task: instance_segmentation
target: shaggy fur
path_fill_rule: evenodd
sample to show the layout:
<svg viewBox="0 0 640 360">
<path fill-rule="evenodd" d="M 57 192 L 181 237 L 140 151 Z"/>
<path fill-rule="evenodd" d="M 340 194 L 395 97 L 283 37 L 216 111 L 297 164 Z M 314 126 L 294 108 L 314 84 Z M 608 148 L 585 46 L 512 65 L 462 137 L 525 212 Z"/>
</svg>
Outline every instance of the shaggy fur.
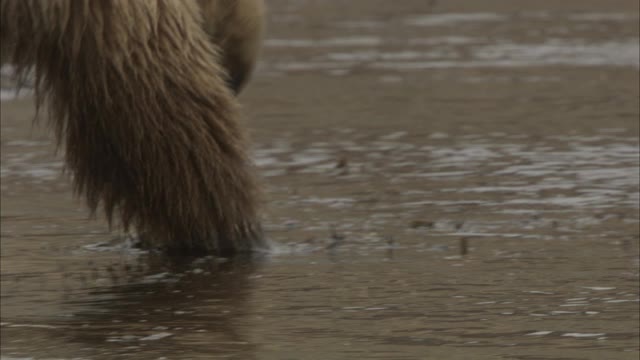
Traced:
<svg viewBox="0 0 640 360">
<path fill-rule="evenodd" d="M 262 21 L 264 14 L 264 5 L 262 0 L 199 0 L 204 20 L 204 29 L 211 37 L 212 41 L 222 47 L 222 63 L 229 75 L 229 85 L 236 93 L 240 92 L 248 80 L 257 58 L 263 28 Z"/>
<path fill-rule="evenodd" d="M 1 0 L 0 40 L 2 45 L 2 60 L 16 65 L 18 76 L 24 76 L 34 67 L 37 104 L 48 103 L 50 121 L 60 142 L 65 145 L 66 166 L 72 172 L 75 191 L 86 198 L 92 213 L 102 207 L 110 223 L 119 222 L 126 229 L 133 227 L 150 243 L 173 253 L 228 255 L 265 247 L 257 214 L 258 193 L 252 166 L 247 156 L 245 132 L 239 123 L 238 105 L 226 81 L 244 84 L 246 76 L 232 70 L 227 78 L 218 49 L 203 30 L 201 6 L 208 1 L 184 0 Z M 230 0 L 210 0 L 209 16 L 217 10 L 234 14 Z M 221 29 L 226 21 L 216 19 L 212 28 Z M 256 4 L 252 9 L 261 9 L 261 1 L 250 1 Z M 212 33 L 212 40 L 220 39 L 218 33 Z"/>
</svg>

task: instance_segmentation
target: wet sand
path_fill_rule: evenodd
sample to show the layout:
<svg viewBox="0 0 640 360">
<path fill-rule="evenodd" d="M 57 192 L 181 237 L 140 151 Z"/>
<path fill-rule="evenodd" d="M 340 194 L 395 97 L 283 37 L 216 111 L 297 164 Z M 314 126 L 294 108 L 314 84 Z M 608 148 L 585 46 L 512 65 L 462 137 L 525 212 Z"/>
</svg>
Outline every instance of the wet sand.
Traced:
<svg viewBox="0 0 640 360">
<path fill-rule="evenodd" d="M 634 1 L 498 1 L 271 0 L 268 33 L 259 69 L 242 99 L 254 146 L 253 153 L 265 187 L 264 224 L 275 245 L 274 253 L 260 258 L 229 261 L 206 259 L 175 265 L 131 248 L 117 231 L 109 231 L 101 216 L 90 220 L 81 201 L 73 198 L 54 140 L 42 122 L 32 127 L 33 101 L 28 96 L 14 99 L 9 82 L 3 82 L 1 149 L 1 359 L 494 359 L 637 359 L 640 346 L 638 325 L 640 208 L 638 4 Z"/>
</svg>

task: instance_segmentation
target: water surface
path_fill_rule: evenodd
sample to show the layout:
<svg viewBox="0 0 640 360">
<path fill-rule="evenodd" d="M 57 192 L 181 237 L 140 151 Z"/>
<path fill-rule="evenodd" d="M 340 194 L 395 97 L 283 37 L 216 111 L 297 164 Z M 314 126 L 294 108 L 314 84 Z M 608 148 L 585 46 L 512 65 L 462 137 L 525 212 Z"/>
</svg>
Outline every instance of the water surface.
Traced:
<svg viewBox="0 0 640 360">
<path fill-rule="evenodd" d="M 253 140 L 253 155 L 265 187 L 264 223 L 276 249 L 270 255 L 232 261 L 210 258 L 171 263 L 132 248 L 121 233 L 109 230 L 101 217 L 89 220 L 82 202 L 73 198 L 54 140 L 42 124 L 32 126 L 33 103 L 28 90 L 16 95 L 3 69 L 1 156 L 1 360 L 35 359 L 637 359 L 639 351 L 639 175 L 638 2 L 629 1 L 414 1 L 350 0 L 312 1 L 272 0 L 262 62 L 242 101 Z"/>
</svg>

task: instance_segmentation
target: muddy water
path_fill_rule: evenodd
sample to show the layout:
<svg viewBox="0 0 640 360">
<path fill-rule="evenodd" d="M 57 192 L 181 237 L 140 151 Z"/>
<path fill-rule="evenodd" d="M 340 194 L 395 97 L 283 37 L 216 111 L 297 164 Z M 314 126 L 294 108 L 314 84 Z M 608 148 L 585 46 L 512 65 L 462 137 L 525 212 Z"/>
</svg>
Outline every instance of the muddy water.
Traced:
<svg viewBox="0 0 640 360">
<path fill-rule="evenodd" d="M 228 261 L 204 259 L 174 265 L 135 250 L 100 220 L 90 220 L 81 202 L 73 198 L 51 135 L 41 125 L 32 127 L 33 105 L 29 96 L 16 99 L 8 87 L 2 91 L 2 308 L 2 359 L 638 359 L 639 202 L 638 3 L 633 1 L 488 1 L 272 0 L 263 59 L 251 87 L 242 98 L 254 141 L 254 156 L 265 185 L 265 226 L 276 247 L 273 253 L 259 258 Z"/>
</svg>

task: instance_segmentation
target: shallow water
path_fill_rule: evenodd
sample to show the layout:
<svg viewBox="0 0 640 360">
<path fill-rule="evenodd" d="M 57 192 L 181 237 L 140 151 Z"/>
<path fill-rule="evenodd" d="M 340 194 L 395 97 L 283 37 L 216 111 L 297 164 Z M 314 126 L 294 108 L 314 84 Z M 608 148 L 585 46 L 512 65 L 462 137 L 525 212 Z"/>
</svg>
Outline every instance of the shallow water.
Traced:
<svg viewBox="0 0 640 360">
<path fill-rule="evenodd" d="M 14 94 L 8 81 L 3 83 L 1 154 L 1 332 L 2 359 L 637 359 L 639 351 L 639 268 L 640 206 L 638 4 L 633 1 L 413 1 L 351 0 L 311 1 L 273 0 L 263 58 L 254 80 L 242 98 L 254 145 L 253 153 L 265 186 L 265 227 L 275 246 L 271 255 L 231 261 L 207 258 L 173 265 L 130 247 L 124 237 L 108 230 L 101 218 L 89 220 L 82 202 L 73 198 L 53 139 L 42 124 L 32 127 L 33 105 L 31 98 Z"/>
</svg>

